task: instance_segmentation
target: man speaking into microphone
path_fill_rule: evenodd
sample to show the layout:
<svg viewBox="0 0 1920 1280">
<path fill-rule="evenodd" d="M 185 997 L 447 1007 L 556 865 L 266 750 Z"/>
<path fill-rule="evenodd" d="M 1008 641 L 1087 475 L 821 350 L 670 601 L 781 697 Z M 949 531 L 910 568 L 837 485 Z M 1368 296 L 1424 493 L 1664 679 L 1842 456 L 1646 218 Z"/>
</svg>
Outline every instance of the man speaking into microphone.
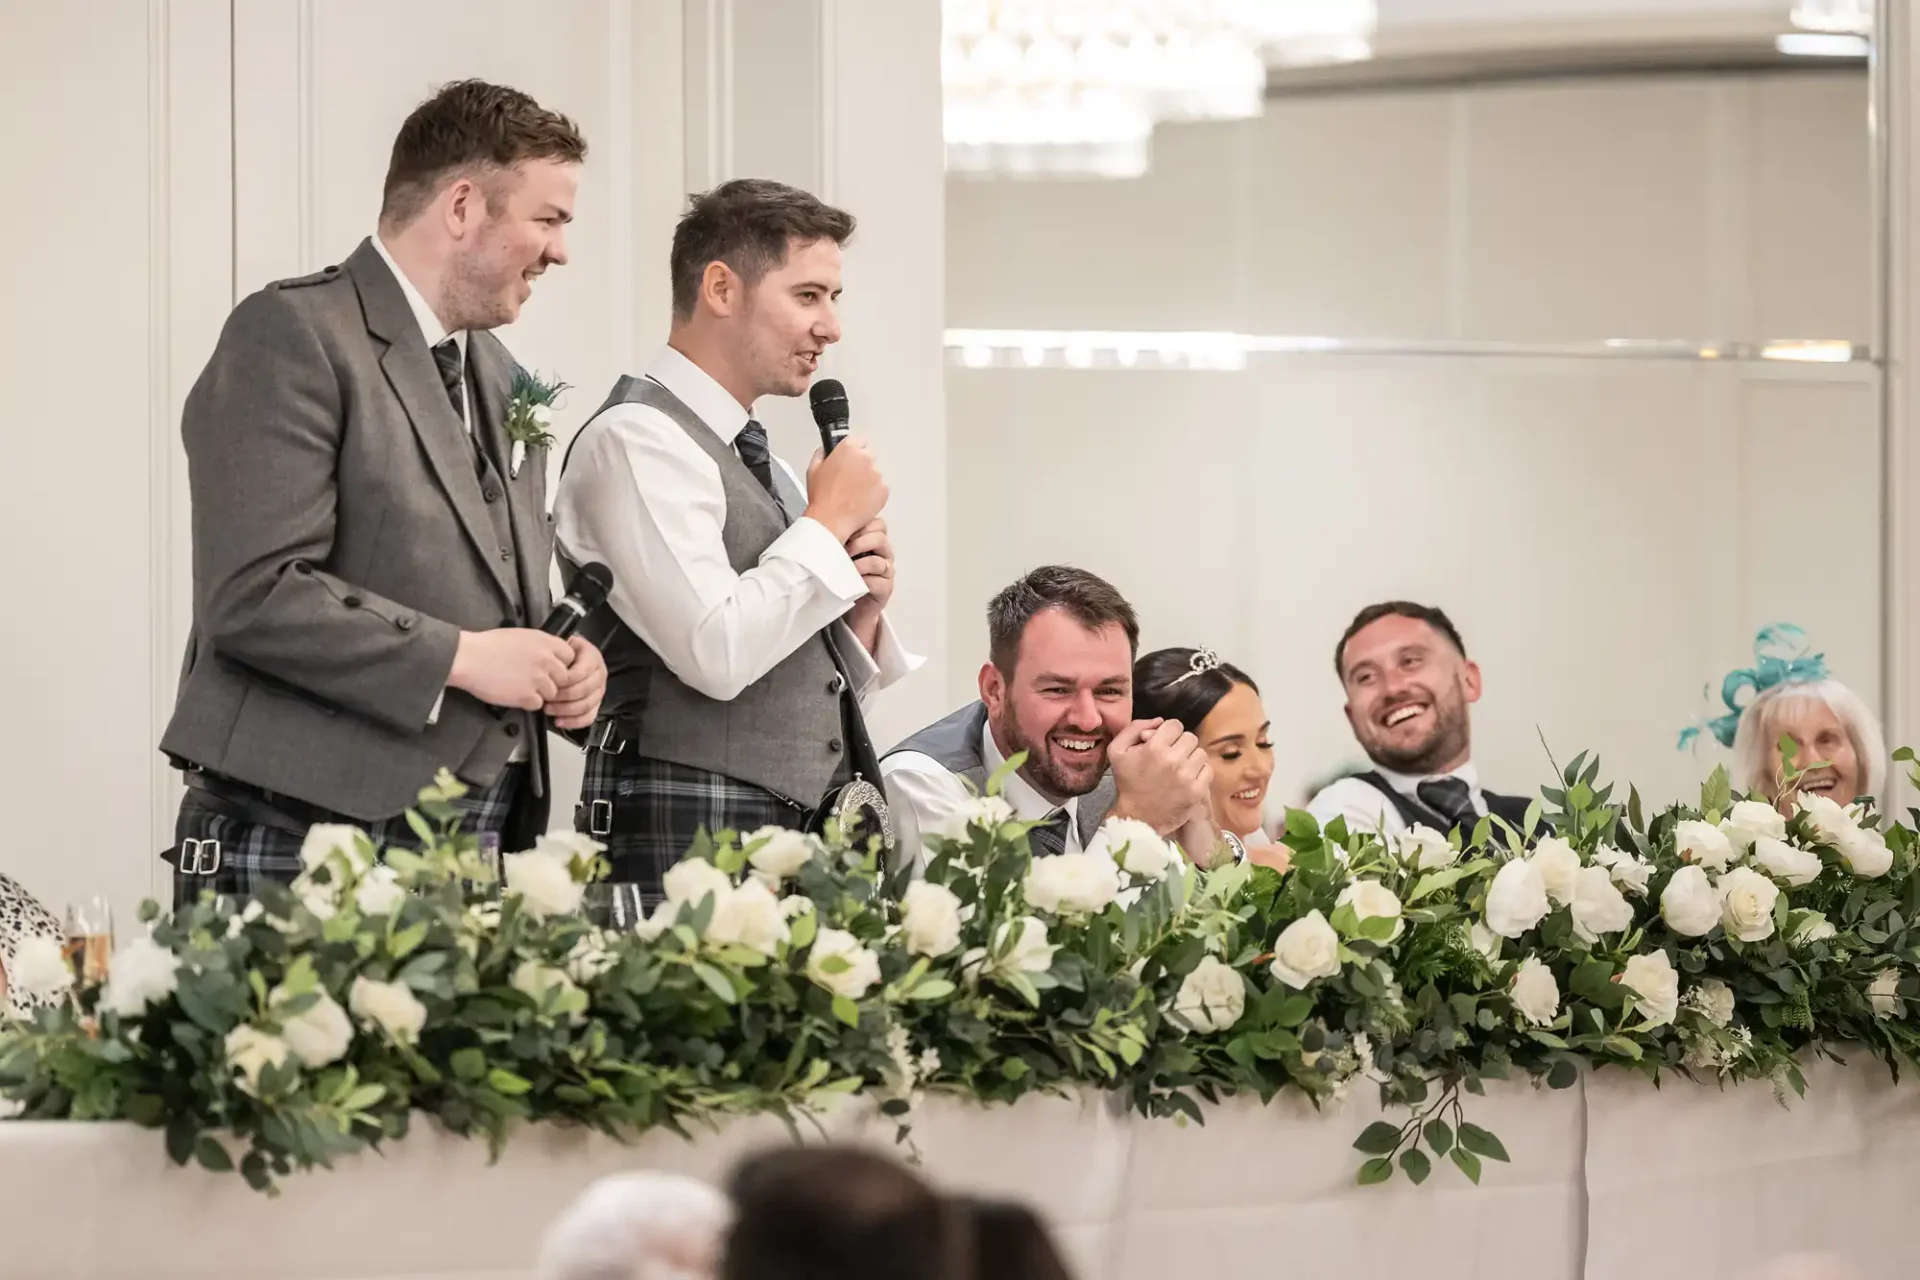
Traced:
<svg viewBox="0 0 1920 1280">
<path fill-rule="evenodd" d="M 649 901 L 700 831 L 805 825 L 833 789 L 856 776 L 878 780 L 860 703 L 922 661 L 902 650 L 884 615 L 894 587 L 893 551 L 881 518 L 888 493 L 868 443 L 856 433 L 815 455 L 804 483 L 769 450 L 767 432 L 752 414 L 761 397 L 805 394 L 826 348 L 839 340 L 842 248 L 854 231 L 855 218 L 796 188 L 765 180 L 734 180 L 693 198 L 674 235 L 670 256 L 673 314 L 668 343 L 641 377 L 624 377 L 577 438 L 564 466 L 555 506 L 557 543 L 564 562 L 608 564 L 615 580 L 604 625 L 589 628 L 607 656 L 609 689 L 591 733 L 576 827 L 606 844 L 615 880 L 639 883 Z"/>
</svg>

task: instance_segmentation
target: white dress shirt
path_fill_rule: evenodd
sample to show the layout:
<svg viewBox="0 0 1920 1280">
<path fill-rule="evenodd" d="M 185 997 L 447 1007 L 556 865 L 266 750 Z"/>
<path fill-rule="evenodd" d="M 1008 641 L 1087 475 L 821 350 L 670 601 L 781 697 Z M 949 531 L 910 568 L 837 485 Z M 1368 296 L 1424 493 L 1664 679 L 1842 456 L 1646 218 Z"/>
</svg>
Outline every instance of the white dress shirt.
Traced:
<svg viewBox="0 0 1920 1280">
<path fill-rule="evenodd" d="M 1345 817 L 1348 830 L 1374 832 L 1388 838 L 1405 830 L 1407 826 L 1390 800 L 1375 787 L 1351 776 L 1331 783 L 1312 798 L 1307 807 L 1323 828 L 1336 817 Z M 1487 808 L 1475 765 L 1469 762 L 1448 773 L 1417 775 L 1403 774 L 1375 765 L 1373 770 L 1400 794 L 1419 802 L 1416 789 L 1421 783 L 1447 777 L 1459 778 L 1468 784 L 1470 801 L 1476 813 L 1485 816 Z"/>
<path fill-rule="evenodd" d="M 731 700 L 823 629 L 841 624 L 840 649 L 860 702 L 920 666 L 925 659 L 903 651 L 884 616 L 872 656 L 839 621 L 868 590 L 842 545 L 823 525 L 808 517 L 797 518 L 744 573 L 735 573 L 722 540 L 727 505 L 718 465 L 670 417 L 651 407 L 629 403 L 608 408 L 578 440 L 559 484 L 555 505 L 557 544 L 574 563 L 603 562 L 614 574 L 610 603 L 618 616 L 684 684 L 715 700 Z M 726 389 L 679 351 L 667 346 L 654 359 L 646 374 L 689 407 L 723 441 L 731 447 L 750 414 Z M 803 481 L 777 457 L 774 461 L 803 493 Z"/>
<path fill-rule="evenodd" d="M 901 751 L 883 758 L 880 767 L 901 854 L 912 859 L 917 875 L 927 862 L 921 833 L 943 834 L 949 822 L 975 798 L 964 780 L 928 755 L 914 751 Z M 1015 821 L 1039 821 L 1063 809 L 1067 819 L 1065 853 L 1082 851 L 1077 814 L 1077 797 L 1070 797 L 1059 805 L 1047 798 L 1015 771 L 1004 778 L 1000 795 L 1012 808 Z M 994 739 L 990 724 L 982 727 L 982 758 L 989 777 L 1003 766 L 1006 760 Z"/>
</svg>

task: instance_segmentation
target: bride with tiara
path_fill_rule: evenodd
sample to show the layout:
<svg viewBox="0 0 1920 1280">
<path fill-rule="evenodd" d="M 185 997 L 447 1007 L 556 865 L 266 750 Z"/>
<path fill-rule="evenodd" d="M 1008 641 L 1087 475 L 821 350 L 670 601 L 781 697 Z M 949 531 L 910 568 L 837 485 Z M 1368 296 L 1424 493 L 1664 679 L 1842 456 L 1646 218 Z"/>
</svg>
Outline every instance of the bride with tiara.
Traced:
<svg viewBox="0 0 1920 1280">
<path fill-rule="evenodd" d="M 1218 826 L 1245 846 L 1249 860 L 1285 871 L 1290 856 L 1285 847 L 1274 842 L 1264 827 L 1264 806 L 1274 770 L 1271 724 L 1254 681 L 1236 666 L 1222 662 L 1212 649 L 1165 648 L 1142 655 L 1133 666 L 1134 717 L 1177 720 L 1198 739 L 1211 762 L 1213 815 Z"/>
</svg>

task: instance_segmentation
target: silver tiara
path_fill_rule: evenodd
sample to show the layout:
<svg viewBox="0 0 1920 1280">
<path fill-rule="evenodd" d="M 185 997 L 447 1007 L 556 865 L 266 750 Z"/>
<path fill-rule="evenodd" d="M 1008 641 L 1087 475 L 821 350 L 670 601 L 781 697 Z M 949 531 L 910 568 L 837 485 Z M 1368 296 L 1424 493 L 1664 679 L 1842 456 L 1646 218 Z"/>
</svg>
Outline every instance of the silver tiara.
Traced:
<svg viewBox="0 0 1920 1280">
<path fill-rule="evenodd" d="M 1188 679 L 1216 669 L 1222 664 L 1216 652 L 1209 648 L 1200 648 L 1190 657 L 1189 670 L 1170 682 L 1166 687 L 1170 689 Z"/>
</svg>

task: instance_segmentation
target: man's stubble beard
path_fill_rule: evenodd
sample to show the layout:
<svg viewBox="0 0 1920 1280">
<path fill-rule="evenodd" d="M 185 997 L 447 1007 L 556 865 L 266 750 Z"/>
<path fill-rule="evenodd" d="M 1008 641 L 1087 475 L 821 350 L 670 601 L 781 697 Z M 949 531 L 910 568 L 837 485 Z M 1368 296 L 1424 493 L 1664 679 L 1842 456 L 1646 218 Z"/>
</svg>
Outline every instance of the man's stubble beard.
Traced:
<svg viewBox="0 0 1920 1280">
<path fill-rule="evenodd" d="M 992 727 L 996 739 L 1006 744 L 1008 757 L 1025 750 L 1027 758 L 1020 771 L 1031 784 L 1046 795 L 1063 801 L 1092 792 L 1107 772 L 1108 762 L 1104 750 L 1099 754 L 1099 766 L 1088 783 L 1083 786 L 1063 775 L 1055 766 L 1048 752 L 1044 736 L 1037 746 L 1027 739 L 1014 718 L 1010 715 L 995 722 Z M 1105 731 L 1103 727 L 1088 736 L 1105 737 Z"/>
<path fill-rule="evenodd" d="M 1434 700 L 1435 725 L 1432 732 L 1420 747 L 1404 751 L 1395 750 L 1378 741 L 1364 745 L 1370 758 L 1376 765 L 1397 773 L 1413 775 L 1436 773 L 1447 763 L 1466 756 L 1470 740 L 1470 726 L 1464 693 L 1456 686 L 1449 698 Z"/>
</svg>

